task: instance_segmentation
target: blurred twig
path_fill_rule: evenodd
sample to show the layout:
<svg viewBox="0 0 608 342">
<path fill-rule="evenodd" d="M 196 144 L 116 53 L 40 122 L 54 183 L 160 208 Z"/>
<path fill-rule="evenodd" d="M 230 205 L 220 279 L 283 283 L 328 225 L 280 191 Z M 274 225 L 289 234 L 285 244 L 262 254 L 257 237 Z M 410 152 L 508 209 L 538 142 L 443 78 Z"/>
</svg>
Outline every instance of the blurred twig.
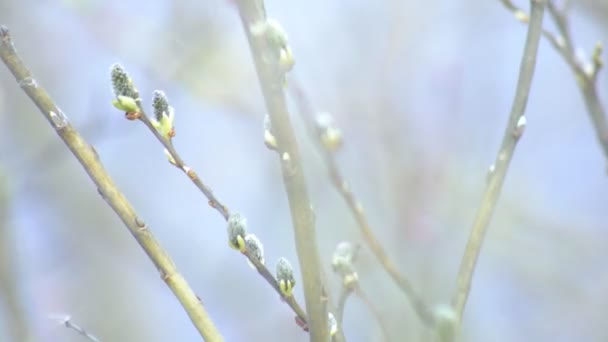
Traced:
<svg viewBox="0 0 608 342">
<path fill-rule="evenodd" d="M 525 111 L 533 77 L 540 38 L 542 31 L 542 24 L 546 0 L 531 0 L 531 15 L 523 54 L 520 66 L 519 77 L 516 92 L 508 122 L 501 145 L 491 171 L 481 204 L 478 210 L 462 260 L 457 279 L 457 288 L 453 298 L 453 305 L 459 322 L 461 322 L 464 309 L 467 301 L 476 264 L 488 226 L 506 176 L 507 171 L 518 141 L 523 133 L 526 124 Z"/>
<path fill-rule="evenodd" d="M 145 223 L 136 213 L 132 206 L 116 186 L 99 160 L 97 153 L 92 146 L 87 143 L 71 125 L 65 115 L 57 106 L 45 90 L 39 85 L 16 52 L 7 27 L 0 27 L 0 57 L 14 76 L 17 82 L 38 108 L 81 164 L 91 179 L 97 187 L 100 194 L 120 218 L 133 236 L 160 272 L 162 278 L 178 299 L 202 337 L 207 341 L 223 341 L 222 337 L 199 300 L 184 278 L 177 270 L 174 263 L 166 252 L 156 240 Z"/>
<path fill-rule="evenodd" d="M 294 229 L 297 254 L 302 272 L 306 305 L 311 335 L 311 341 L 328 341 L 328 291 L 325 287 L 317 243 L 314 216 L 309 198 L 296 138 L 290 120 L 284 92 L 284 76 L 275 60 L 267 57 L 276 55 L 276 46 L 270 45 L 269 40 L 282 37 L 270 37 L 274 32 L 270 32 L 264 6 L 263 0 L 238 0 L 236 2 L 243 27 L 248 40 L 258 77 L 277 143 L 282 169 L 283 179 L 289 202 Z M 262 31 L 254 34 L 260 27 Z"/>
<path fill-rule="evenodd" d="M 7 179 L 0 168 L 0 292 L 4 299 L 4 303 L 7 307 L 7 314 L 5 315 L 7 320 L 6 327 L 9 331 L 9 337 L 16 341 L 30 341 L 30 330 L 23 304 L 20 300 L 19 285 L 18 287 L 17 257 L 15 247 L 14 232 L 9 223 L 9 201 L 10 203 L 8 184 Z"/>
<path fill-rule="evenodd" d="M 67 315 L 63 315 L 55 317 L 50 317 L 55 320 L 62 325 L 69 329 L 73 330 L 78 334 L 91 341 L 96 342 L 102 342 L 98 338 L 93 335 L 77 324 L 73 322 L 71 316 Z"/>
<path fill-rule="evenodd" d="M 400 274 L 379 241 L 369 223 L 361 203 L 351 189 L 349 183 L 346 181 L 339 168 L 333 152 L 323 146 L 322 141 L 321 133 L 315 124 L 315 112 L 310 102 L 301 87 L 293 78 L 290 82 L 290 86 L 299 112 L 311 133 L 315 138 L 318 148 L 323 157 L 328 170 L 331 181 L 334 186 L 343 198 L 355 219 L 366 243 L 386 271 L 407 297 L 412 305 L 415 312 L 421 321 L 428 326 L 432 326 L 433 320 L 427 305 L 416 292 L 411 283 L 407 278 Z"/>
<path fill-rule="evenodd" d="M 345 307 L 347 300 L 351 295 L 354 291 L 354 288 L 350 286 L 345 286 L 344 284 L 341 288 L 339 296 L 338 301 L 336 312 L 336 319 L 340 327 L 341 326 L 342 326 Z"/>
<path fill-rule="evenodd" d="M 384 341 L 388 341 L 389 338 L 388 329 L 377 308 L 367 296 L 361 288 L 359 282 L 358 274 L 354 265 L 359 251 L 359 245 L 355 245 L 349 242 L 340 242 L 335 250 L 332 259 L 332 269 L 340 276 L 342 285 L 335 316 L 338 326 L 341 330 L 343 323 L 345 304 L 354 292 L 364 303 L 368 308 L 376 320 L 380 327 L 384 336 Z"/>
<path fill-rule="evenodd" d="M 571 35 L 569 29 L 569 24 L 566 14 L 567 6 L 561 9 L 557 8 L 553 1 L 549 1 L 547 7 L 549 13 L 555 22 L 559 33 L 558 35 L 543 29 L 542 34 L 551 44 L 554 48 L 565 60 L 574 74 L 580 90 L 582 94 L 587 111 L 591 119 L 596 135 L 599 144 L 602 149 L 606 159 L 608 159 L 608 121 L 605 110 L 598 96 L 597 85 L 597 76 L 603 65 L 601 57 L 602 51 L 602 45 L 597 43 L 593 51 L 592 56 L 590 61 L 583 61 L 577 56 Z M 504 6 L 511 11 L 518 20 L 526 24 L 530 21 L 526 13 L 513 4 L 511 0 L 501 0 Z"/>
</svg>

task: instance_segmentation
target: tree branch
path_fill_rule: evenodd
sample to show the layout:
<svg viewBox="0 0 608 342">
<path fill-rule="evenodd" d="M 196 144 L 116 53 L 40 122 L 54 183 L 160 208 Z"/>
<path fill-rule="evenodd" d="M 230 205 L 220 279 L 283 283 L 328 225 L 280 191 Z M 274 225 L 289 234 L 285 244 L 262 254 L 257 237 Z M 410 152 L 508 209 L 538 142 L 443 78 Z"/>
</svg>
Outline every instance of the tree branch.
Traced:
<svg viewBox="0 0 608 342">
<path fill-rule="evenodd" d="M 468 297 L 476 264 L 491 217 L 496 204 L 518 141 L 523 133 L 526 124 L 525 111 L 533 77 L 536 61 L 538 47 L 542 30 L 542 23 L 546 0 L 530 0 L 531 12 L 530 19 L 523 56 L 521 62 L 516 92 L 509 119 L 499 152 L 491 171 L 481 204 L 478 210 L 473 226 L 462 260 L 457 279 L 457 288 L 453 300 L 453 305 L 457 315 L 458 321 L 462 320 L 463 313 Z"/>
<path fill-rule="evenodd" d="M 409 300 L 415 312 L 422 323 L 429 327 L 433 325 L 433 319 L 427 305 L 417 293 L 411 283 L 407 278 L 400 274 L 397 268 L 391 260 L 378 239 L 373 232 L 362 205 L 343 176 L 338 166 L 334 153 L 323 146 L 321 142 L 322 138 L 319 130 L 315 125 L 315 112 L 301 87 L 295 80 L 291 80 L 291 89 L 299 112 L 307 126 L 310 132 L 315 138 L 316 144 L 325 162 L 332 184 L 342 197 L 355 219 L 364 240 L 374 255 L 391 278 L 399 287 Z"/>
<path fill-rule="evenodd" d="M 327 291 L 324 284 L 316 237 L 314 217 L 308 193 L 296 139 L 290 120 L 285 97 L 283 90 L 284 84 L 284 75 L 281 71 L 277 61 L 268 56 L 275 56 L 276 50 L 269 42 L 271 32 L 264 32 L 268 24 L 262 0 L 238 0 L 236 2 L 243 27 L 247 37 L 262 91 L 272 124 L 273 132 L 276 136 L 282 169 L 283 179 L 287 194 L 294 228 L 296 248 L 302 273 L 307 313 L 309 318 L 310 334 L 311 341 L 327 342 L 329 333 L 328 328 Z"/>
<path fill-rule="evenodd" d="M 230 219 L 230 209 L 218 199 L 214 194 L 211 188 L 204 183 L 195 170 L 186 163 L 174 147 L 172 138 L 168 138 L 162 135 L 154 126 L 152 122 L 145 112 L 141 99 L 137 99 L 138 112 L 137 117 L 154 135 L 163 146 L 168 154 L 170 163 L 183 172 L 195 185 L 207 199 L 209 205 L 213 208 L 227 221 Z M 298 320 L 305 326 L 309 325 L 306 313 L 302 309 L 294 296 L 286 296 L 281 292 L 278 281 L 263 263 L 254 255 L 245 250 L 241 252 L 251 263 L 257 271 L 271 286 L 289 306 L 297 316 Z"/>
<path fill-rule="evenodd" d="M 116 186 L 100 161 L 94 148 L 86 142 L 71 125 L 65 115 L 58 107 L 43 88 L 39 85 L 18 55 L 13 45 L 8 29 L 2 25 L 0 29 L 0 57 L 14 76 L 17 82 L 46 118 L 59 136 L 78 160 L 97 187 L 100 194 L 119 217 L 159 271 L 162 279 L 178 299 L 202 337 L 207 341 L 223 341 L 222 337 L 210 318 L 202 304 L 184 278 L 178 271 L 167 253 L 156 240 L 146 224 L 136 213 L 132 206 Z"/>
<path fill-rule="evenodd" d="M 591 61 L 580 61 L 575 54 L 573 43 L 569 29 L 568 21 L 563 9 L 559 9 L 549 0 L 548 7 L 549 13 L 555 22 L 558 29 L 559 35 L 554 34 L 548 31 L 543 29 L 543 35 L 551 44 L 554 48 L 564 59 L 571 69 L 579 86 L 585 105 L 595 131 L 596 138 L 607 160 L 608 160 L 608 119 L 604 108 L 598 96 L 597 85 L 597 76 L 602 66 L 601 54 L 602 52 L 602 45 L 598 43 L 595 47 L 593 52 Z M 528 16 L 519 8 L 512 3 L 511 0 L 501 0 L 502 4 L 513 13 L 516 18 L 520 21 L 527 24 L 529 20 Z"/>
</svg>

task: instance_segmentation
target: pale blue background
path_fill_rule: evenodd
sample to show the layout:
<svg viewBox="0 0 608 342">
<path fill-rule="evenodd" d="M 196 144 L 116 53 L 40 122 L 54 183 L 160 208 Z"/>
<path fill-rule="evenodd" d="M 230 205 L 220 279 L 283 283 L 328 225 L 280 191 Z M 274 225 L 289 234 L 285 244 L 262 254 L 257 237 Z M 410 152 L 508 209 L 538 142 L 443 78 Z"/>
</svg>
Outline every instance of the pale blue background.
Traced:
<svg viewBox="0 0 608 342">
<path fill-rule="evenodd" d="M 308 337 L 293 322 L 293 314 L 239 255 L 227 247 L 224 222 L 186 177 L 168 164 L 160 146 L 142 124 L 127 121 L 110 104 L 109 66 L 118 60 L 130 71 L 144 98 L 155 89 L 164 89 L 176 110 L 177 150 L 228 207 L 247 216 L 251 230 L 263 240 L 271 269 L 279 255 L 289 258 L 298 270 L 289 215 L 277 158 L 262 145 L 263 103 L 238 15 L 229 1 L 79 1 L 0 1 L 0 22 L 10 27 L 21 55 L 73 123 L 96 148 L 104 164 L 204 302 L 227 341 L 307 341 Z M 345 135 L 345 145 L 337 159 L 363 204 L 374 230 L 399 268 L 431 304 L 445 303 L 452 297 L 460 258 L 483 190 L 486 172 L 498 149 L 512 101 L 526 29 L 497 1 L 293 1 L 267 0 L 267 11 L 286 27 L 296 59 L 295 72 L 317 108 L 333 112 Z M 527 113 L 528 128 L 519 144 L 480 259 L 463 324 L 463 341 L 605 341 L 608 240 L 608 187 L 607 168 L 570 69 L 546 41 L 542 41 Z M 67 314 L 104 341 L 199 341 L 195 329 L 148 259 L 99 195 L 81 168 L 2 65 L 0 73 L 0 170 L 9 181 L 8 233 L 0 238 L 14 240 L 16 271 L 10 276 L 17 284 L 37 341 L 83 341 L 81 337 L 48 319 L 49 314 Z M 335 293 L 339 284 L 329 267 L 332 250 L 340 240 L 362 241 L 356 225 L 338 194 L 332 189 L 320 159 L 295 112 L 294 118 L 316 214 L 319 248 Z M 416 320 L 406 300 L 365 247 L 358 262 L 362 288 L 381 311 L 394 341 L 428 341 L 429 335 Z M 586 0 L 572 4 L 572 32 L 581 55 L 588 56 L 595 41 L 608 41 L 606 2 Z M 369 310 L 355 297 L 347 305 L 344 327 L 348 341 L 379 341 L 382 335 Z M 11 314 L 0 307 L 0 341 L 9 339 L 1 319 Z M 599 74 L 600 97 L 606 102 L 606 73 Z M 302 287 L 296 293 L 303 306 Z M 547 15 L 546 28 L 554 28 Z"/>
</svg>

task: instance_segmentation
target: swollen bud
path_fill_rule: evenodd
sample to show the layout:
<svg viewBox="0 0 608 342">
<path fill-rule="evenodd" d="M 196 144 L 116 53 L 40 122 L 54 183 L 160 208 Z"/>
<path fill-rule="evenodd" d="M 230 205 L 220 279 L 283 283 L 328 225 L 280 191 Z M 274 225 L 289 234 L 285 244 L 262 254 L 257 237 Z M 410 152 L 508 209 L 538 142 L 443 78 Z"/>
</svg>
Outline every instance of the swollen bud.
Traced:
<svg viewBox="0 0 608 342">
<path fill-rule="evenodd" d="M 293 268 L 287 259 L 283 257 L 280 257 L 277 263 L 276 272 L 276 277 L 282 294 L 286 297 L 290 297 L 292 294 L 292 290 L 296 283 L 293 272 Z"/>
<path fill-rule="evenodd" d="M 229 240 L 229 244 L 232 248 L 237 250 L 243 253 L 246 251 L 245 241 L 247 222 L 245 217 L 238 213 L 235 213 L 230 215 L 227 228 Z"/>
</svg>

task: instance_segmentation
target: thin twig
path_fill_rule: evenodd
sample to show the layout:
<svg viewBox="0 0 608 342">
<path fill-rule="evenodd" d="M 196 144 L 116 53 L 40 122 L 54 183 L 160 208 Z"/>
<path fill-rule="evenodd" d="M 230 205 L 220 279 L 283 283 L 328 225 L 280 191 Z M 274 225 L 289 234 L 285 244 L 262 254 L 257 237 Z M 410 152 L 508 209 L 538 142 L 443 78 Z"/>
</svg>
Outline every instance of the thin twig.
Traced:
<svg viewBox="0 0 608 342">
<path fill-rule="evenodd" d="M 50 317 L 55 320 L 65 327 L 74 331 L 78 334 L 93 342 L 101 342 L 101 340 L 81 327 L 77 324 L 73 322 L 71 316 L 67 315 L 63 315 L 55 317 Z"/>
<path fill-rule="evenodd" d="M 222 337 L 210 318 L 202 304 L 184 278 L 178 271 L 168 254 L 159 244 L 142 218 L 138 216 L 132 206 L 116 186 L 100 161 L 96 152 L 92 146 L 82 138 L 48 94 L 36 81 L 17 53 L 12 43 L 9 31 L 6 27 L 0 27 L 0 57 L 14 76 L 17 82 L 38 108 L 81 164 L 98 189 L 99 193 L 118 216 L 160 272 L 161 277 L 180 302 L 202 337 L 207 341 L 223 341 Z"/>
<path fill-rule="evenodd" d="M 416 292 L 411 283 L 407 278 L 401 275 L 375 235 L 369 223 L 361 203 L 351 189 L 350 185 L 343 176 L 339 168 L 333 152 L 323 147 L 321 143 L 321 138 L 318 130 L 314 123 L 315 119 L 315 112 L 301 87 L 296 80 L 290 79 L 290 87 L 299 112 L 307 126 L 310 132 L 315 138 L 318 148 L 324 159 L 332 183 L 343 198 L 355 219 L 362 235 L 369 248 L 391 278 L 399 287 L 409 300 L 415 312 L 419 318 L 426 326 L 433 326 L 433 319 L 427 305 Z"/>
<path fill-rule="evenodd" d="M 152 124 L 150 120 L 145 113 L 140 99 L 138 99 L 137 103 L 140 109 L 140 114 L 139 119 L 143 122 L 162 144 L 175 161 L 174 165 L 185 173 L 196 186 L 205 196 L 208 200 L 208 204 L 222 215 L 226 221 L 229 219 L 230 213 L 227 207 L 216 197 L 211 189 L 206 185 L 202 181 L 194 170 L 186 164 L 174 148 L 172 141 L 162 136 Z"/>
<path fill-rule="evenodd" d="M 283 180 L 287 194 L 294 228 L 296 248 L 302 273 L 307 313 L 309 318 L 310 334 L 311 341 L 328 341 L 328 289 L 325 288 L 318 249 L 315 228 L 315 221 L 308 193 L 296 139 L 290 120 L 284 92 L 284 76 L 275 60 L 266 57 L 276 55 L 276 46 L 269 45 L 269 37 L 265 33 L 259 34 L 252 34 L 256 27 L 264 27 L 268 24 L 263 1 L 259 0 L 238 0 L 236 2 L 243 27 L 247 37 L 262 91 L 269 114 L 276 139 L 282 168 Z"/>
<path fill-rule="evenodd" d="M 543 29 L 543 35 L 563 58 L 570 67 L 574 75 L 584 100 L 585 106 L 592 122 L 598 142 L 604 154 L 606 159 L 608 159 L 608 121 L 605 110 L 598 96 L 597 85 L 597 75 L 602 67 L 601 54 L 602 48 L 600 44 L 596 45 L 590 62 L 581 61 L 577 58 L 570 32 L 567 18 L 565 14 L 565 8 L 560 10 L 549 0 L 548 7 L 549 13 L 555 22 L 559 32 L 559 36 L 555 34 Z M 528 23 L 528 18 L 526 14 L 509 0 L 501 0 L 501 3 L 514 14 L 517 19 L 524 23 Z"/>
<path fill-rule="evenodd" d="M 335 318 L 336 318 L 339 327 L 342 327 L 344 312 L 345 307 L 347 300 L 354 291 L 354 287 L 350 286 L 345 286 L 343 285 L 340 292 L 337 306 Z"/>
<path fill-rule="evenodd" d="M 457 288 L 452 302 L 459 322 L 461 322 L 464 309 L 467 301 L 476 264 L 489 223 L 507 173 L 508 168 L 517 144 L 525 128 L 526 120 L 524 115 L 533 77 L 540 38 L 542 31 L 542 24 L 546 0 L 530 0 L 531 8 L 530 23 L 528 29 L 523 56 L 521 62 L 516 92 L 511 111 L 500 149 L 498 153 L 486 186 L 481 204 L 478 210 L 462 260 L 457 279 Z"/>
<path fill-rule="evenodd" d="M 17 256 L 15 240 L 14 236 L 15 230 L 11 229 L 10 221 L 10 196 L 6 176 L 0 168 L 0 293 L 4 299 L 4 303 L 6 306 L 6 327 L 10 338 L 15 341 L 30 341 L 30 329 L 27 318 L 21 295 L 19 292 Z"/>
<path fill-rule="evenodd" d="M 192 181 L 208 200 L 208 204 L 218 212 L 227 222 L 230 216 L 230 209 L 218 199 L 214 194 L 211 188 L 205 185 L 194 169 L 186 164 L 175 148 L 172 140 L 165 137 L 154 127 L 150 119 L 146 114 L 140 99 L 137 99 L 137 103 L 139 110 L 138 117 L 153 134 L 164 147 L 171 158 L 171 164 L 182 171 Z M 260 263 L 257 257 L 246 251 L 242 253 L 254 266 L 260 275 L 264 278 L 289 306 L 297 316 L 300 322 L 307 325 L 308 321 L 306 314 L 297 301 L 294 296 L 287 297 L 282 294 L 277 280 L 264 264 Z"/>
</svg>

